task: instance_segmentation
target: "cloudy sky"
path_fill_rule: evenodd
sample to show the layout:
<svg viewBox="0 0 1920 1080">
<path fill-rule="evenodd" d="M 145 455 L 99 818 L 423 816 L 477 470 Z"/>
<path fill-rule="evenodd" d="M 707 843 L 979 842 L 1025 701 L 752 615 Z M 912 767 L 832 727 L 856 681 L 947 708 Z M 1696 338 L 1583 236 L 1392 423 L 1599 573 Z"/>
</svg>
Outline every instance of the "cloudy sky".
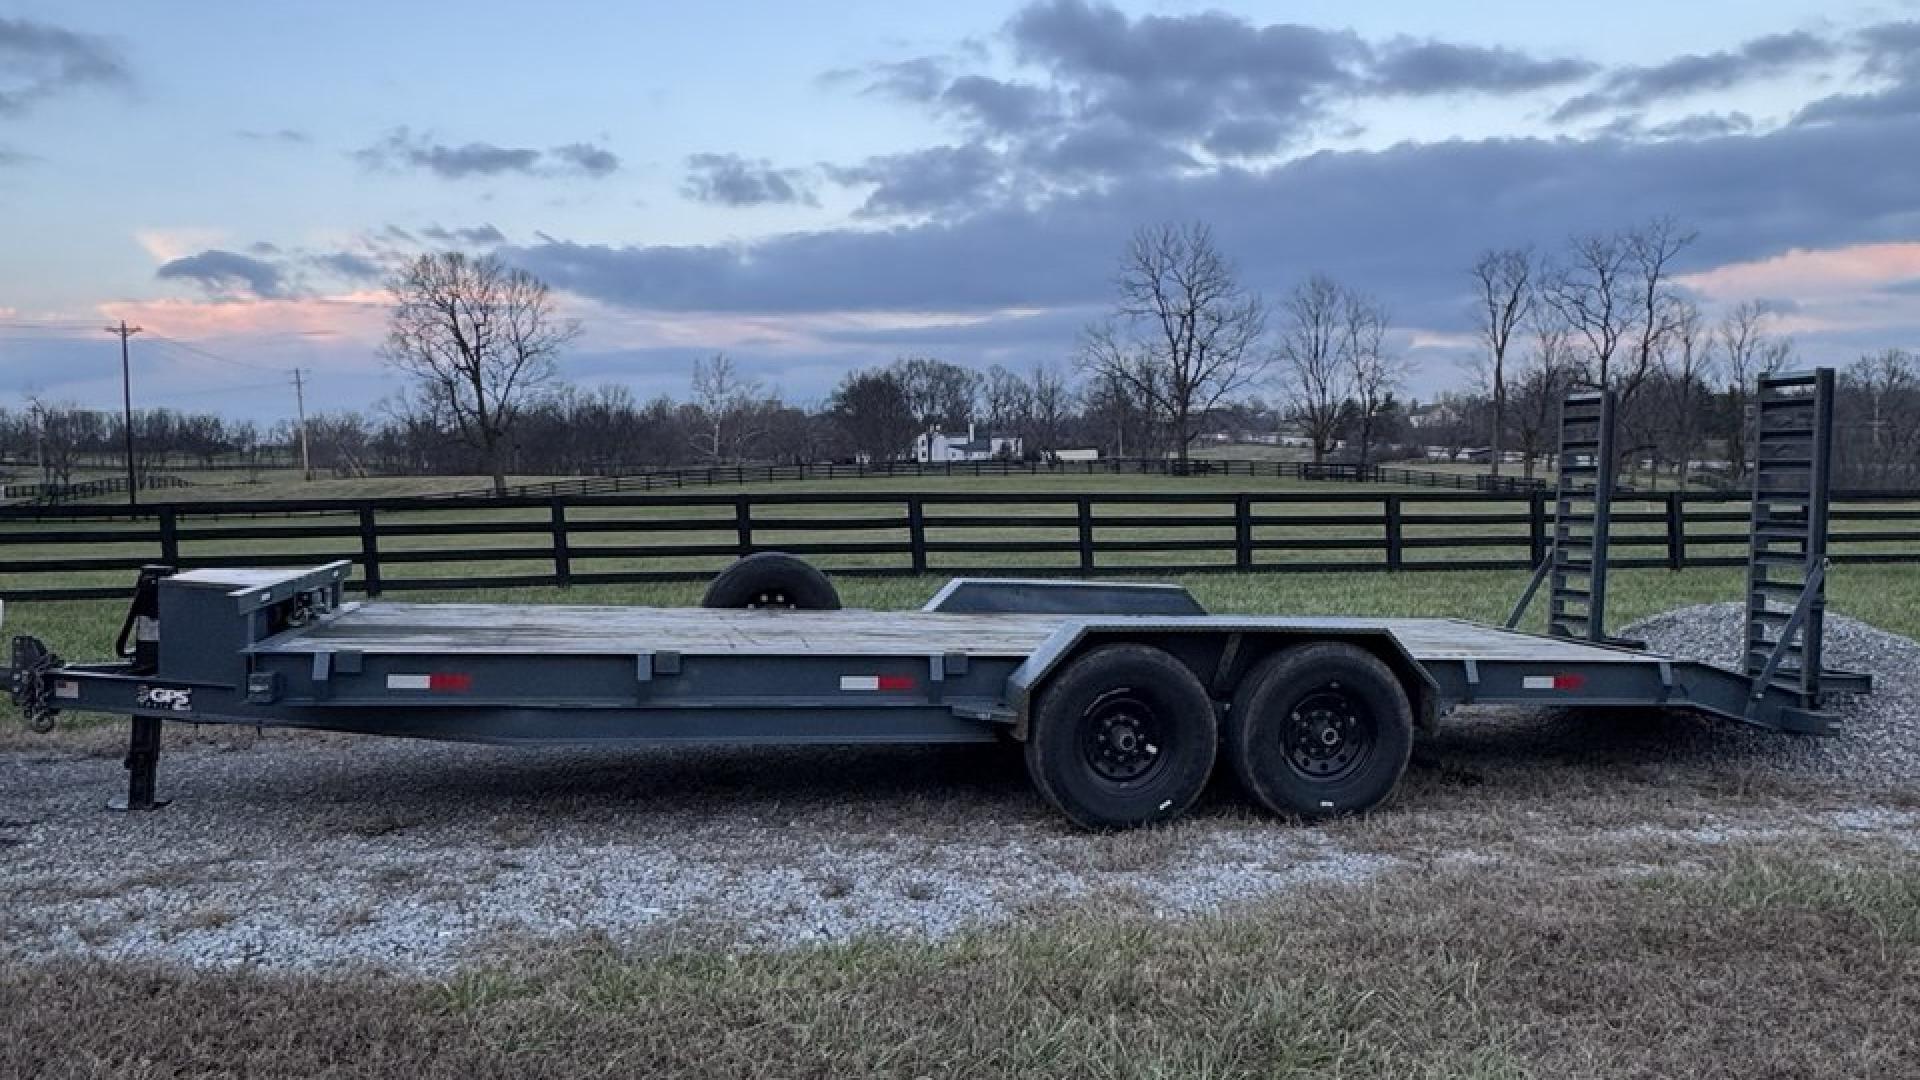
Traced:
<svg viewBox="0 0 1920 1080">
<path fill-rule="evenodd" d="M 1570 8 L 1518 0 L 1241 3 L 907 2 L 640 4 L 408 3 L 7 3 L 0 6 L 0 404 L 30 394 L 102 408 L 118 404 L 118 346 L 99 326 L 122 317 L 147 329 L 133 344 L 140 401 L 277 419 L 292 410 L 286 370 L 308 368 L 320 408 L 366 408 L 394 388 L 377 361 L 386 270 L 423 250 L 491 251 L 554 282 L 588 331 L 563 368 L 575 381 L 681 393 L 694 357 L 724 349 L 795 400 L 818 399 L 849 368 L 920 352 L 984 368 L 1069 359 L 1077 331 L 1106 304 L 1115 256 L 1138 223 L 1208 220 L 1252 287 L 1277 295 L 1311 272 L 1327 272 L 1383 300 L 1424 393 L 1457 380 L 1470 343 L 1467 263 L 1486 245 L 1539 244 L 1670 213 L 1699 230 L 1683 279 L 1709 309 L 1752 297 L 1774 301 L 1807 358 L 1843 362 L 1867 348 L 1920 344 L 1920 4 L 1623 1 Z"/>
</svg>

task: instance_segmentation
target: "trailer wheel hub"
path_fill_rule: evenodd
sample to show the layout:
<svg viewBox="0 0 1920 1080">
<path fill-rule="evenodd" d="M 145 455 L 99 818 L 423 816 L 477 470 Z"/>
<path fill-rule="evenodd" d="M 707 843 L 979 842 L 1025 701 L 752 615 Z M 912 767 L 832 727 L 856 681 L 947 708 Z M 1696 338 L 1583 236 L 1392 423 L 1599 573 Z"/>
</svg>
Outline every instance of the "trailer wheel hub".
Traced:
<svg viewBox="0 0 1920 1080">
<path fill-rule="evenodd" d="M 1305 695 L 1291 713 L 1284 740 L 1284 749 L 1289 766 L 1302 776 L 1319 781 L 1338 780 L 1350 773 L 1365 759 L 1374 741 L 1373 717 L 1364 703 L 1343 688 L 1328 684 Z"/>
<path fill-rule="evenodd" d="M 1135 784 L 1149 777 L 1160 763 L 1162 756 L 1157 730 L 1160 724 L 1152 705 L 1128 691 L 1116 691 L 1097 700 L 1083 713 L 1083 753 L 1092 771 L 1103 780 L 1118 784 Z"/>
</svg>

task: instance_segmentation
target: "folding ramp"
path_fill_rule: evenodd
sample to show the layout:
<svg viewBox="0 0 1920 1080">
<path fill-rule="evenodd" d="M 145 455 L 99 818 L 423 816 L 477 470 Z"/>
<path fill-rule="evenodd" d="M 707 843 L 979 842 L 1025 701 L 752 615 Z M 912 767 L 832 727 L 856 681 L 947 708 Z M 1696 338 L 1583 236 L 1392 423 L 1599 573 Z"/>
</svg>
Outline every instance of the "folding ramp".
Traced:
<svg viewBox="0 0 1920 1080">
<path fill-rule="evenodd" d="M 1548 636 L 1606 642 L 1605 614 L 1610 508 L 1616 463 L 1614 446 L 1615 396 L 1610 390 L 1570 394 L 1563 403 L 1558 454 L 1553 547 L 1549 555 L 1551 581 L 1548 621 Z"/>
<path fill-rule="evenodd" d="M 1863 689 L 1866 679 L 1856 674 L 1825 670 L 1822 657 L 1833 424 L 1834 374 L 1831 369 L 1764 376 L 1759 380 L 1753 425 L 1753 486 L 1743 671 L 1760 687 L 1770 686 L 1795 692 L 1808 701 L 1818 701 L 1824 690 L 1855 692 Z"/>
</svg>

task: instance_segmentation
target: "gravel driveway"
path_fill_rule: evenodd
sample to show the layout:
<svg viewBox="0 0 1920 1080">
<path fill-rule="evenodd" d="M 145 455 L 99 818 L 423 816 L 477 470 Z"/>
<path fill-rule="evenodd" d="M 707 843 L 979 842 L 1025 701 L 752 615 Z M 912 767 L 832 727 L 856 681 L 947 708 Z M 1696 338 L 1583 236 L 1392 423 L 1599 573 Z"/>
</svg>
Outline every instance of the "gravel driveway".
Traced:
<svg viewBox="0 0 1920 1080">
<path fill-rule="evenodd" d="M 1577 769 L 1587 791 L 1630 786 L 1645 805 L 1600 802 L 1623 834 L 1651 828 L 1666 845 L 1710 847 L 1737 836 L 1852 829 L 1920 849 L 1920 702 L 1920 645 L 1840 618 L 1830 623 L 1830 662 L 1872 670 L 1884 691 L 1848 708 L 1849 735 L 1823 741 L 1773 736 L 1678 716 L 1639 716 L 1620 723 L 1494 710 L 1460 716 L 1420 750 L 1404 799 L 1370 821 L 1308 829 L 1257 816 L 1226 789 L 1211 795 L 1189 822 L 1143 833 L 1099 837 L 1071 831 L 1030 792 L 1017 755 L 1003 748 L 634 751 L 479 747 L 298 733 L 171 729 L 160 778 L 177 802 L 156 814 L 111 815 L 100 808 L 122 781 L 106 731 L 0 751 L 1 960 L 66 953 L 310 971 L 350 964 L 436 972 L 482 956 L 503 941 L 587 932 L 629 940 L 690 935 L 746 946 L 837 940 L 875 931 L 939 935 L 1093 898 L 1163 914 L 1203 913 L 1308 883 L 1360 882 L 1394 865 L 1497 859 L 1480 833 L 1507 808 L 1518 829 L 1553 831 L 1556 778 Z M 1670 823 L 1644 792 L 1717 790 L 1719 779 L 1773 775 L 1788 793 L 1781 803 L 1684 804 L 1688 817 Z M 1729 604 L 1666 614 L 1635 631 L 1669 648 L 1712 649 L 1740 616 Z M 1802 781 L 1820 796 L 1812 810 L 1791 794 Z"/>
</svg>

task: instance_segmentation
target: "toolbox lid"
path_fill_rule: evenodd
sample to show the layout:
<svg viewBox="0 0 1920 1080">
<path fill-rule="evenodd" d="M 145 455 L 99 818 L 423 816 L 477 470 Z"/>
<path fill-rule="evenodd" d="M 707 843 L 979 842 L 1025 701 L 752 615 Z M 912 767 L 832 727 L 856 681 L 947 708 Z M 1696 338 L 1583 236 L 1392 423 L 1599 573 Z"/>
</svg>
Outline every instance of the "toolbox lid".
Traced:
<svg viewBox="0 0 1920 1080">
<path fill-rule="evenodd" d="M 208 568 L 186 571 L 161 579 L 162 589 L 195 589 L 223 592 L 235 599 L 242 613 L 272 604 L 298 592 L 335 586 L 344 581 L 352 566 L 349 560 L 340 560 L 316 567 L 294 568 L 253 567 L 249 568 Z"/>
</svg>

